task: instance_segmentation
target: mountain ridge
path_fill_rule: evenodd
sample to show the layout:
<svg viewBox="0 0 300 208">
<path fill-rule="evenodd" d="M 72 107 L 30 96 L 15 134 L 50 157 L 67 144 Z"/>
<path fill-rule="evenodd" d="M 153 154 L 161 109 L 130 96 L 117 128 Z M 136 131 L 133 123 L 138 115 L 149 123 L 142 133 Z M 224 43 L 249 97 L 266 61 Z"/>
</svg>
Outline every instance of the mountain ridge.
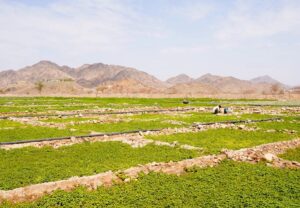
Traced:
<svg viewBox="0 0 300 208">
<path fill-rule="evenodd" d="M 179 74 L 179 75 L 172 77 L 166 80 L 166 82 L 172 85 L 178 84 L 182 84 L 194 81 L 194 79 L 189 76 L 185 74 Z"/>
<path fill-rule="evenodd" d="M 9 70 L 0 72 L 0 88 L 1 92 L 18 93 L 25 93 L 29 94 L 37 92 L 35 85 L 40 81 L 50 93 L 52 88 L 54 93 L 63 93 L 72 91 L 77 94 L 98 92 L 117 93 L 142 93 L 183 94 L 258 94 L 281 93 L 286 89 L 283 84 L 267 75 L 248 80 L 243 80 L 230 76 L 220 76 L 207 73 L 197 78 L 193 78 L 185 74 L 180 74 L 170 78 L 165 81 L 162 81 L 152 75 L 134 68 L 116 65 L 110 65 L 102 63 L 86 64 L 73 68 L 65 65 L 61 66 L 51 61 L 43 60 L 35 64 L 16 70 Z"/>
</svg>

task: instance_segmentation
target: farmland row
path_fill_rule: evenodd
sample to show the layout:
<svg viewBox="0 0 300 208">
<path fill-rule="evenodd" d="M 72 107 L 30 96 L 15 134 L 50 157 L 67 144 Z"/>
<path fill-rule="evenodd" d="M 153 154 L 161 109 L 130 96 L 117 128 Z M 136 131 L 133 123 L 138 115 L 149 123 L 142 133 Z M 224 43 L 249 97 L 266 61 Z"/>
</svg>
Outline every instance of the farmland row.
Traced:
<svg viewBox="0 0 300 208">
<path fill-rule="evenodd" d="M 229 149 L 236 149 L 245 148 L 272 142 L 285 141 L 294 139 L 297 135 L 276 132 L 246 131 L 224 128 L 226 129 L 212 129 L 195 133 L 181 133 L 172 135 L 144 136 L 149 140 L 142 141 L 145 143 L 139 143 L 141 148 L 133 148 L 127 144 L 123 144 L 119 142 L 108 142 L 108 140 L 104 143 L 100 142 L 75 144 L 71 146 L 63 146 L 57 149 L 49 147 L 42 147 L 38 148 L 30 147 L 18 149 L 4 150 L 0 150 L 0 156 L 1 160 L 0 167 L 0 184 L 2 189 L 13 187 L 17 187 L 21 184 L 27 184 L 50 181 L 60 178 L 70 177 L 76 175 L 95 173 L 99 173 L 100 170 L 113 170 L 121 168 L 132 162 L 137 162 L 137 164 L 147 161 L 165 161 L 174 160 L 184 157 L 194 157 L 198 155 L 219 154 L 224 148 Z M 154 141 L 162 141 L 170 143 L 175 145 L 155 146 L 157 145 Z M 191 150 L 186 150 L 181 147 L 187 145 L 200 148 L 188 148 Z M 125 141 L 124 137 L 122 136 L 114 141 Z M 137 142 L 134 139 L 127 142 Z"/>
<path fill-rule="evenodd" d="M 199 132 L 210 129 L 225 129 L 223 128 L 233 129 L 237 130 L 238 129 L 246 131 L 254 131 L 258 130 L 257 128 L 247 127 L 243 125 L 238 126 L 237 124 L 246 123 L 246 124 L 251 123 L 263 122 L 282 121 L 278 118 L 268 118 L 270 119 L 252 120 L 242 120 L 222 121 L 218 122 L 198 123 L 193 125 L 189 127 L 177 128 L 169 129 L 171 128 L 162 129 L 150 130 L 152 129 L 144 130 L 136 130 L 125 132 L 101 133 L 90 135 L 73 136 L 69 137 L 53 138 L 49 138 L 32 140 L 28 140 L 8 142 L 0 142 L 0 148 L 7 149 L 21 148 L 23 147 L 32 146 L 36 147 L 51 146 L 57 148 L 57 147 L 81 143 L 83 142 L 112 141 L 120 141 L 132 145 L 133 147 L 138 146 L 143 146 L 149 143 L 153 143 L 153 140 L 146 140 L 143 136 L 145 135 L 150 136 L 148 135 L 164 136 L 179 133 L 184 133 Z"/>
<path fill-rule="evenodd" d="M 116 132 L 137 130 L 154 129 L 182 127 L 187 127 L 196 122 L 216 122 L 230 120 L 243 120 L 247 119 L 251 120 L 272 118 L 272 115 L 259 115 L 253 114 L 217 116 L 205 113 L 188 113 L 186 114 L 160 115 L 153 114 L 137 115 L 126 116 L 114 118 L 98 117 L 100 118 L 89 120 L 91 119 L 82 120 L 83 118 L 66 119 L 64 118 L 50 121 L 50 122 L 41 120 L 34 124 L 37 125 L 31 125 L 33 121 L 24 121 L 21 123 L 17 121 L 5 120 L 0 120 L 0 142 L 7 142 L 12 141 L 27 140 L 58 137 L 75 136 L 89 134 L 94 134 Z M 38 126 L 41 124 L 46 126 Z"/>
<path fill-rule="evenodd" d="M 265 160 L 270 164 L 278 164 L 278 161 L 282 163 L 279 165 L 285 165 L 288 167 L 293 167 L 300 168 L 300 163 L 282 161 L 275 156 L 283 153 L 290 149 L 296 148 L 300 146 L 300 139 L 295 139 L 297 140 L 267 144 L 251 148 L 234 151 L 225 151 L 224 154 L 199 157 L 176 162 L 160 163 L 152 163 L 135 167 L 113 173 L 112 171 L 87 177 L 71 178 L 67 180 L 41 184 L 31 186 L 8 191 L 0 191 L 0 199 L 7 200 L 15 202 L 19 202 L 36 199 L 42 196 L 46 193 L 51 193 L 56 190 L 69 190 L 73 189 L 79 185 L 85 186 L 91 189 L 96 189 L 100 186 L 112 186 L 114 183 L 123 181 L 128 182 L 139 177 L 141 173 L 148 174 L 152 172 L 170 174 L 180 175 L 191 169 L 199 167 L 201 168 L 208 167 L 212 167 L 217 165 L 225 158 L 240 161 L 248 161 L 254 163 Z M 269 158 L 270 153 L 273 158 Z"/>
</svg>

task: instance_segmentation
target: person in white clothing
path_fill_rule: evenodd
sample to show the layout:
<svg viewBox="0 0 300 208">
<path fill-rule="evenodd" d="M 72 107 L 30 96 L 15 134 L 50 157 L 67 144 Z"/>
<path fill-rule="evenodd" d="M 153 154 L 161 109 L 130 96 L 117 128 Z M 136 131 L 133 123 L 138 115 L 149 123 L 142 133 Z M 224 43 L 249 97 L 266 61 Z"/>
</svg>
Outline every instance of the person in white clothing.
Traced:
<svg viewBox="0 0 300 208">
<path fill-rule="evenodd" d="M 222 109 L 221 105 L 219 105 L 213 108 L 213 114 L 216 114 L 221 113 L 221 107 Z"/>
</svg>

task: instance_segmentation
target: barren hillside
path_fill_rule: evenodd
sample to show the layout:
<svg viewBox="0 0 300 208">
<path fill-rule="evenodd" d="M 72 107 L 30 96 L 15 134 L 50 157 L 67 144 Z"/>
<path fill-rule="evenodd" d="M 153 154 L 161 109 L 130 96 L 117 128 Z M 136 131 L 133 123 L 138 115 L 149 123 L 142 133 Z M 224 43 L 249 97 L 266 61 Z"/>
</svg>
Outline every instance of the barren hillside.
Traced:
<svg viewBox="0 0 300 208">
<path fill-rule="evenodd" d="M 186 95 L 202 95 L 200 96 L 229 94 L 236 95 L 254 95 L 283 94 L 286 88 L 284 85 L 268 76 L 259 77 L 251 80 L 241 80 L 234 77 L 226 77 L 214 75 L 208 73 L 196 79 L 194 79 L 184 74 L 173 77 L 164 82 L 145 72 L 133 68 L 115 65 L 109 65 L 101 63 L 91 64 L 86 64 L 76 68 L 65 66 L 61 66 L 49 61 L 41 61 L 33 65 L 25 67 L 19 70 L 10 70 L 0 72 L 0 92 L 3 94 L 21 94 L 29 95 L 38 94 L 51 95 L 60 94 L 70 95 L 93 94 L 135 94 Z"/>
</svg>

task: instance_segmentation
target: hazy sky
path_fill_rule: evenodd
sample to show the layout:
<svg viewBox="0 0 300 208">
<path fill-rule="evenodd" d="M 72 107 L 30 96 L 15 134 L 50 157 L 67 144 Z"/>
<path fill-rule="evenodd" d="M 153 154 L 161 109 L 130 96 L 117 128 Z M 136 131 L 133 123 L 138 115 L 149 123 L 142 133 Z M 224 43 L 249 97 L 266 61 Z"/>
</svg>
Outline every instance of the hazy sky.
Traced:
<svg viewBox="0 0 300 208">
<path fill-rule="evenodd" d="M 110 64 L 116 64 L 134 67 L 152 74 L 163 80 L 183 72 L 195 78 L 207 73 L 222 75 L 232 75 L 245 80 L 256 76 L 268 74 L 281 81 L 293 85 L 300 84 L 300 0 L 188 0 L 43 0 L 0 0 L 0 70 L 17 69 L 27 65 L 31 65 L 40 60 L 50 60 L 61 65 L 78 66 L 83 64 L 100 62 Z"/>
</svg>

